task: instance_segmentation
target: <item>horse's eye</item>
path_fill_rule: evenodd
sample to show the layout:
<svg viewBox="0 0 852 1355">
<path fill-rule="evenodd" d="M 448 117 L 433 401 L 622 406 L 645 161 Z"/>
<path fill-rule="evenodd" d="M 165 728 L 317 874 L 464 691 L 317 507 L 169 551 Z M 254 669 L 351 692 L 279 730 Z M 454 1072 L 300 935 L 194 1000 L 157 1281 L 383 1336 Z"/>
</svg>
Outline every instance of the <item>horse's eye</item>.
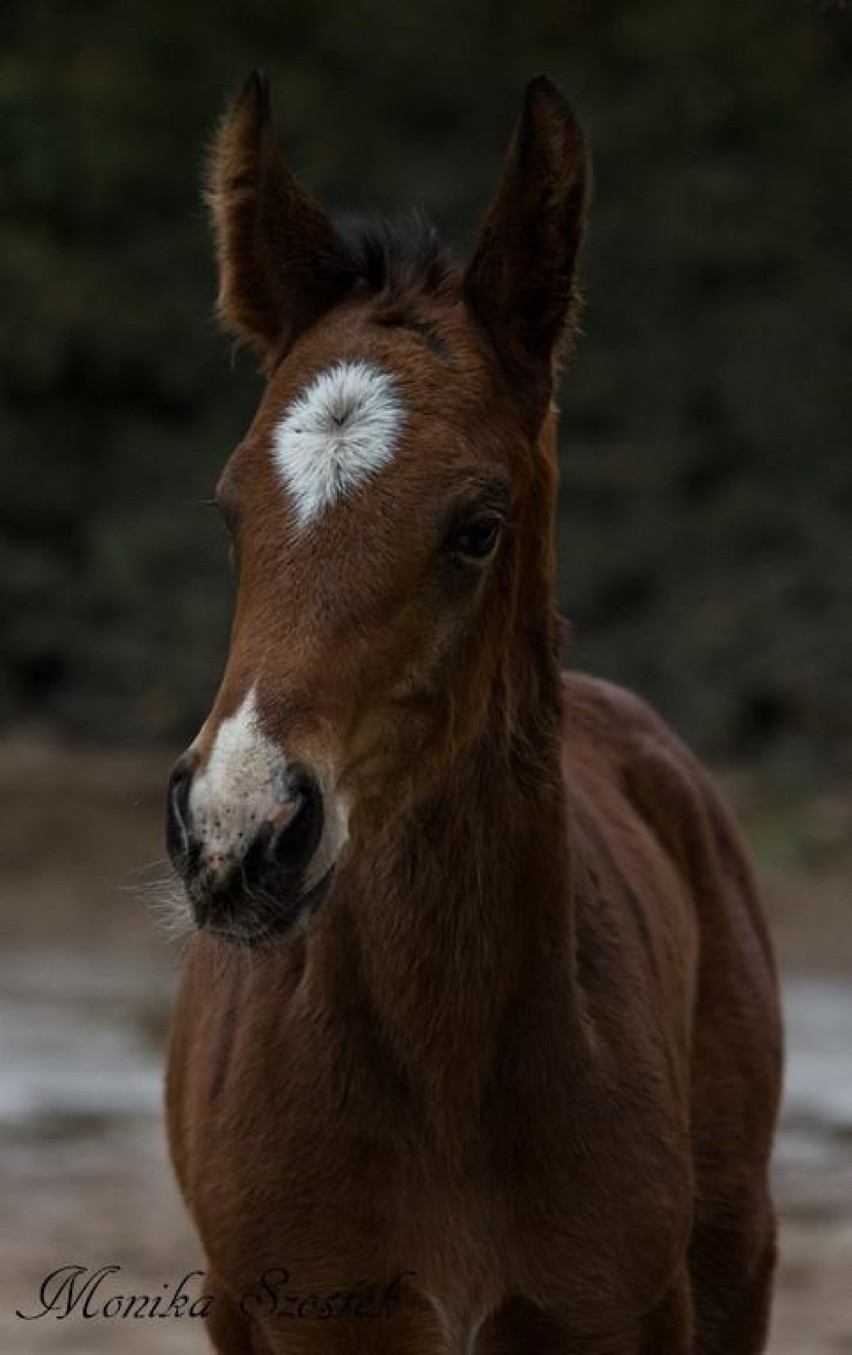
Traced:
<svg viewBox="0 0 852 1355">
<path fill-rule="evenodd" d="M 484 560 L 492 554 L 498 541 L 502 522 L 499 517 L 492 515 L 472 520 L 462 525 L 453 532 L 451 540 L 451 550 L 455 556 L 472 560 Z"/>
</svg>

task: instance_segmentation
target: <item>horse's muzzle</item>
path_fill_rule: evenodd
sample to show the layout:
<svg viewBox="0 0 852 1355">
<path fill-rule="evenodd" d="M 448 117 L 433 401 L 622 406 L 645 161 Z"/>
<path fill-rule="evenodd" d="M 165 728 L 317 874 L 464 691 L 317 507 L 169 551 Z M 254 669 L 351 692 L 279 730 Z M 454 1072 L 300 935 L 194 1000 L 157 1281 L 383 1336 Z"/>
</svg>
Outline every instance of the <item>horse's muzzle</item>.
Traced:
<svg viewBox="0 0 852 1355">
<path fill-rule="evenodd" d="M 172 863 L 183 882 L 198 926 L 235 940 L 251 941 L 287 930 L 319 897 L 330 875 L 308 884 L 307 872 L 322 837 L 324 819 L 323 798 L 318 782 L 303 768 L 291 770 L 281 791 L 260 822 L 244 825 L 231 841 L 207 840 L 192 811 L 192 789 L 196 763 L 193 753 L 179 760 L 169 781 L 166 814 L 166 845 Z"/>
</svg>

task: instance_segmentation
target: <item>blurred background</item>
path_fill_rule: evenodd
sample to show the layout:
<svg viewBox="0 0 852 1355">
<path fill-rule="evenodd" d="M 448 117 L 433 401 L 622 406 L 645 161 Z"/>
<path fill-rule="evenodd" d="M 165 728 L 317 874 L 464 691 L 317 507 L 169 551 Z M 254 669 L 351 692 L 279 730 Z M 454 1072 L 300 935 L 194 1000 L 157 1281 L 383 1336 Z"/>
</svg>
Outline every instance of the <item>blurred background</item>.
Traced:
<svg viewBox="0 0 852 1355">
<path fill-rule="evenodd" d="M 231 593 L 224 529 L 206 501 L 260 394 L 250 359 L 234 358 L 212 323 L 213 264 L 199 186 L 204 150 L 227 97 L 255 65 L 269 73 L 285 150 L 302 179 L 332 207 L 424 208 L 462 252 L 492 188 L 526 77 L 544 69 L 568 91 L 591 137 L 597 191 L 585 264 L 585 335 L 563 387 L 560 596 L 574 631 L 572 662 L 641 690 L 717 770 L 745 825 L 758 862 L 784 968 L 791 1051 L 787 1104 L 776 1166 L 784 1241 L 772 1355 L 852 1352 L 852 559 L 850 158 L 852 10 L 843 0 L 650 0 L 617 9 L 580 0 L 453 0 L 393 8 L 380 0 L 199 1 L 4 0 L 0 23 L 0 900 L 3 1060 L 0 1076 L 0 1133 L 9 1217 L 0 1244 L 0 1342 L 11 1351 L 201 1351 L 198 1323 L 23 1320 L 42 1275 L 62 1264 L 122 1264 L 126 1291 L 158 1292 L 198 1262 L 166 1165 L 158 1099 L 169 996 L 180 957 L 159 926 L 156 902 L 167 887 L 159 818 L 166 768 L 204 718 L 225 652 Z"/>
</svg>

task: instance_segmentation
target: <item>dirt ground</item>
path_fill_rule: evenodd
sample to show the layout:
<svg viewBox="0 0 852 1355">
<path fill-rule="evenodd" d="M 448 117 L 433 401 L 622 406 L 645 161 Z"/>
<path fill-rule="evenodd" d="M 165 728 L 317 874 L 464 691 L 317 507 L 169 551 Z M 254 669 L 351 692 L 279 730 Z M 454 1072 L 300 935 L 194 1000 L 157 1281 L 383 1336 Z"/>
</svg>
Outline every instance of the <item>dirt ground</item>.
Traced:
<svg viewBox="0 0 852 1355">
<path fill-rule="evenodd" d="M 199 1264 L 199 1253 L 173 1186 L 165 1151 L 160 1107 L 162 1051 L 179 952 L 157 919 L 167 877 L 161 840 L 161 804 L 168 757 L 65 749 L 31 737 L 0 746 L 0 1014 L 3 1056 L 0 1072 L 0 1140 L 3 1174 L 3 1228 L 0 1232 L 0 1349 L 10 1355 L 61 1352 L 65 1355 L 188 1355 L 206 1350 L 200 1322 L 188 1318 L 133 1320 L 40 1316 L 39 1287 L 47 1274 L 65 1266 L 121 1266 L 100 1292 L 168 1296 L 179 1279 Z M 852 1345 L 852 792 L 765 783 L 740 772 L 722 777 L 745 822 L 758 859 L 785 977 L 789 1045 L 788 1090 L 775 1170 L 782 1218 L 782 1250 L 770 1355 L 843 1355 Z"/>
</svg>

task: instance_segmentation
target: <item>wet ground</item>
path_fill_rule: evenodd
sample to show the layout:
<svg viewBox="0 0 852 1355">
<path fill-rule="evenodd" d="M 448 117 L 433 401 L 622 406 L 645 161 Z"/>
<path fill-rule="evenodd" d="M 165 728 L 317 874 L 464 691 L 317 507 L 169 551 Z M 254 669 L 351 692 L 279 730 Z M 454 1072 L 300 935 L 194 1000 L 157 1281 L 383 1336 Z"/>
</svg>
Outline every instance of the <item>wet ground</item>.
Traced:
<svg viewBox="0 0 852 1355">
<path fill-rule="evenodd" d="M 154 918 L 166 871 L 161 860 L 160 807 L 167 758 L 77 752 L 23 740 L 0 749 L 0 926 L 4 940 L 0 971 L 0 1144 L 3 1172 L 3 1225 L 0 1238 L 0 1350 L 15 1355 L 57 1351 L 67 1355 L 182 1355 L 206 1350 L 199 1322 L 186 1315 L 143 1320 L 38 1314 L 41 1281 L 60 1267 L 121 1266 L 96 1289 L 91 1308 L 115 1293 L 160 1296 L 162 1310 L 180 1278 L 199 1265 L 199 1254 L 174 1188 L 165 1152 L 161 1111 L 162 1047 L 180 952 Z M 756 848 L 784 971 L 789 1049 L 787 1095 L 775 1169 L 782 1218 L 782 1256 L 770 1355 L 837 1355 L 852 1352 L 852 805 L 852 796 L 766 788 L 741 775 L 725 778 Z"/>
</svg>

